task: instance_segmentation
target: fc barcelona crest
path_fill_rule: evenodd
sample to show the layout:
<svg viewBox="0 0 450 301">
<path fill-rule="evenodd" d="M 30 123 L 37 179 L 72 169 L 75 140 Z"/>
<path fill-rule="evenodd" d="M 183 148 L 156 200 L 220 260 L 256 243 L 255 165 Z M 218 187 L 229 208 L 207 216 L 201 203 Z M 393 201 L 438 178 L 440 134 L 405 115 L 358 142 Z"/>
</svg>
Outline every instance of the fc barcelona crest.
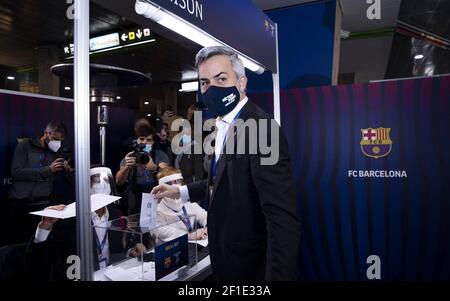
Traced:
<svg viewBox="0 0 450 301">
<path fill-rule="evenodd" d="M 374 128 L 361 129 L 362 134 L 362 138 L 360 143 L 361 145 L 361 149 L 364 155 L 377 159 L 383 157 L 387 156 L 391 151 L 393 142 L 390 138 L 390 128 L 383 128 L 379 127 L 381 128 L 373 129 Z"/>
</svg>

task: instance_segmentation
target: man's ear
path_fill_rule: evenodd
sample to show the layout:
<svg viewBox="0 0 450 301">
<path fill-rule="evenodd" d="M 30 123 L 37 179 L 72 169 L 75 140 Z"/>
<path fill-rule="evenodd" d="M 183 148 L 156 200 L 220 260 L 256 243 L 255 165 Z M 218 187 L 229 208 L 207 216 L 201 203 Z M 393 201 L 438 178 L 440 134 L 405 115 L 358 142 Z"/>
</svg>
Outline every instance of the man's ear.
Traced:
<svg viewBox="0 0 450 301">
<path fill-rule="evenodd" d="M 246 76 L 241 76 L 238 81 L 237 84 L 237 85 L 239 92 L 243 94 L 246 93 L 247 86 L 248 80 Z"/>
</svg>

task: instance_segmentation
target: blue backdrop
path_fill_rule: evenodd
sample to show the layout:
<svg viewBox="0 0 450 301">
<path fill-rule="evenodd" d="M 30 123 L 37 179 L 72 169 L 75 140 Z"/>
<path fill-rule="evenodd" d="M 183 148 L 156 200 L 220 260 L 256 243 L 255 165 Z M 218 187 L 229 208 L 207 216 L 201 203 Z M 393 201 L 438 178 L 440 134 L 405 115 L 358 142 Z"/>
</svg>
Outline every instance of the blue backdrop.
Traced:
<svg viewBox="0 0 450 301">
<path fill-rule="evenodd" d="M 298 208 L 302 221 L 301 263 L 299 269 L 301 279 L 312 280 L 365 280 L 368 266 L 366 262 L 369 255 L 379 255 L 381 262 L 381 277 L 385 280 L 413 280 L 450 279 L 450 138 L 450 76 L 439 78 L 431 78 L 378 83 L 288 90 L 282 93 L 282 127 L 288 138 L 298 195 Z M 379 127 L 390 128 L 392 151 L 385 157 L 376 159 L 365 156 L 361 150 L 362 129 Z M 407 177 L 401 178 L 371 178 L 349 177 L 349 171 L 406 171 Z"/>
</svg>

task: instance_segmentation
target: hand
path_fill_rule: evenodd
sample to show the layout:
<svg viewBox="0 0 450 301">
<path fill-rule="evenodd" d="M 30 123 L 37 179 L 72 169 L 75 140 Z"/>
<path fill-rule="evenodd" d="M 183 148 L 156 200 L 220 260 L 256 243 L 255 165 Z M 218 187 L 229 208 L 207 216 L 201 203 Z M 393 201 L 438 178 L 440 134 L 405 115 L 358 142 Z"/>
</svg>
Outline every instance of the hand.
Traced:
<svg viewBox="0 0 450 301">
<path fill-rule="evenodd" d="M 146 165 L 146 169 L 151 170 L 149 171 L 153 171 L 157 169 L 158 167 L 153 161 L 151 157 L 149 155 L 149 161 Z"/>
<path fill-rule="evenodd" d="M 64 170 L 67 172 L 72 172 L 75 170 L 73 169 L 69 166 L 67 159 L 65 162 L 64 160 Z"/>
<path fill-rule="evenodd" d="M 131 152 L 127 154 L 124 159 L 125 162 L 125 166 L 129 169 L 130 169 L 135 166 L 136 162 L 136 158 L 134 156 L 134 152 Z"/>
<path fill-rule="evenodd" d="M 143 244 L 139 243 L 134 246 L 135 247 L 131 250 L 130 254 L 131 256 L 136 257 L 140 256 L 148 251 L 147 250 L 147 249 Z"/>
<path fill-rule="evenodd" d="M 205 228 L 200 228 L 202 229 L 198 229 L 194 232 L 189 233 L 188 235 L 188 239 L 191 240 L 202 240 L 207 238 L 207 229 Z"/>
<path fill-rule="evenodd" d="M 54 223 L 60 219 L 57 218 L 47 217 L 43 216 L 40 223 L 39 223 L 38 227 L 42 229 L 49 230 L 53 227 Z M 51 206 L 44 209 L 50 209 L 60 211 L 65 210 L 63 209 L 67 206 L 65 205 L 58 205 L 54 206 Z"/>
<path fill-rule="evenodd" d="M 201 228 L 196 231 L 197 235 L 197 239 L 200 240 L 206 239 L 208 237 L 207 228 Z"/>
<path fill-rule="evenodd" d="M 55 160 L 49 166 L 52 173 L 55 173 L 64 169 L 64 159 L 60 158 L 59 158 Z"/>
<path fill-rule="evenodd" d="M 153 188 L 151 193 L 154 194 L 156 199 L 160 200 L 163 198 L 168 197 L 166 198 L 176 199 L 180 198 L 180 191 L 179 187 L 169 185 L 165 184 L 161 184 Z"/>
</svg>

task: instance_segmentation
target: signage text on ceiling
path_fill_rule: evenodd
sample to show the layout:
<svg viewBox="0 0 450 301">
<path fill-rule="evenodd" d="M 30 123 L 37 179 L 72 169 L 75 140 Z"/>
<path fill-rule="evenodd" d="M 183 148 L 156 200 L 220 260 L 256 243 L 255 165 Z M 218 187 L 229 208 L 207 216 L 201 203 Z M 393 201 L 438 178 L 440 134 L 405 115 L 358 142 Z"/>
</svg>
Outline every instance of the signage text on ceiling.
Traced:
<svg viewBox="0 0 450 301">
<path fill-rule="evenodd" d="M 187 11 L 190 14 L 203 21 L 203 4 L 196 0 L 170 0 L 170 2 L 176 5 L 180 8 Z"/>
</svg>

